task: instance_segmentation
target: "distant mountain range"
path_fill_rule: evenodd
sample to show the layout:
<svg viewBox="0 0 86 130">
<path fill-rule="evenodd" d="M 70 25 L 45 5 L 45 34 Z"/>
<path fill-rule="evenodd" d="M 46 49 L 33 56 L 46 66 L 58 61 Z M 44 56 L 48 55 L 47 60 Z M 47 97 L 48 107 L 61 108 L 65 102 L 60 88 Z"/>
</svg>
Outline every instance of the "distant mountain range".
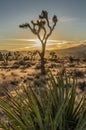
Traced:
<svg viewBox="0 0 86 130">
<path fill-rule="evenodd" d="M 68 56 L 67 55 L 80 56 L 86 56 L 86 44 L 83 44 L 76 46 L 64 49 L 56 50 L 54 50 L 58 53 L 56 54 L 63 56 L 63 55 L 66 56 L 64 55 Z"/>
</svg>

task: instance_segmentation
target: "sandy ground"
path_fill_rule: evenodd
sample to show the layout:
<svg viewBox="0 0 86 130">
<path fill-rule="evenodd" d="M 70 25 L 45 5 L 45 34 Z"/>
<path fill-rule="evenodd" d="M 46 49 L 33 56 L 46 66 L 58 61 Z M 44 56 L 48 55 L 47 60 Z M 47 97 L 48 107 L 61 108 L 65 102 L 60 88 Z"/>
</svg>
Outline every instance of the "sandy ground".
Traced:
<svg viewBox="0 0 86 130">
<path fill-rule="evenodd" d="M 33 57 L 33 59 L 31 59 L 31 55 L 32 56 L 30 52 L 19 52 L 15 55 L 14 56 L 13 51 L 8 58 L 7 63 L 7 65 L 4 64 L 5 60 L 2 58 L 0 61 L 0 97 L 4 95 L 3 94 L 2 90 L 6 88 L 11 90 L 15 87 L 18 87 L 21 83 L 22 82 L 26 83 L 31 82 L 35 82 L 33 81 L 37 78 L 41 80 L 40 76 L 41 77 L 43 78 L 40 74 L 39 76 L 40 70 L 40 60 L 38 56 Z M 71 77 L 73 76 L 77 77 L 79 83 L 80 82 L 86 82 L 86 61 L 85 61 L 82 59 L 86 57 L 82 57 L 78 58 L 79 60 L 80 61 L 76 61 L 76 60 L 72 62 L 69 61 L 69 57 L 55 57 L 51 55 L 48 54 L 50 53 L 47 53 L 46 58 L 47 59 L 46 62 L 45 67 L 46 69 L 50 69 L 55 77 L 57 77 L 60 71 L 66 70 L 67 74 L 71 76 Z M 54 55 L 56 55 L 55 53 Z"/>
</svg>

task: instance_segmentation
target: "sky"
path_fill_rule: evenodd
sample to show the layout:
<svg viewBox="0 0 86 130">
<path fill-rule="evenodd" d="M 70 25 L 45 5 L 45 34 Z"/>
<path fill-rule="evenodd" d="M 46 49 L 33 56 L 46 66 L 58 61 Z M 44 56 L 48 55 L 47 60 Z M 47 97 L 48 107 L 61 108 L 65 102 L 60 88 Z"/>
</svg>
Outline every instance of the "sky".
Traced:
<svg viewBox="0 0 86 130">
<path fill-rule="evenodd" d="M 29 40 L 20 40 L 23 39 L 33 39 L 38 38 L 29 31 L 31 30 L 24 30 L 19 28 L 19 25 L 26 22 L 30 22 L 31 20 L 35 20 L 41 12 L 43 10 L 47 10 L 49 14 L 49 16 L 51 19 L 54 14 L 58 17 L 58 21 L 57 25 L 50 38 L 51 39 L 59 41 L 59 40 L 74 41 L 82 41 L 86 40 L 86 0 L 0 0 L 0 49 L 3 49 L 7 47 L 11 48 L 14 47 L 14 43 L 17 49 L 18 48 L 21 46 L 21 48 L 26 47 L 31 44 L 32 44 L 33 41 Z M 34 43 L 35 45 L 35 42 Z"/>
</svg>

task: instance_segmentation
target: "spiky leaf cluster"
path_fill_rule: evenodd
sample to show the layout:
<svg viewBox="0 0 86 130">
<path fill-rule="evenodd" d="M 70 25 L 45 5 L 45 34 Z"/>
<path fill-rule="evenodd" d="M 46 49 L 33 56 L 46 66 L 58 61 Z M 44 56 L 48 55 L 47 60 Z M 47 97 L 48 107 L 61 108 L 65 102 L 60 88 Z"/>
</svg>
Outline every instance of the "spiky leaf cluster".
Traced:
<svg viewBox="0 0 86 130">
<path fill-rule="evenodd" d="M 58 20 L 56 15 L 53 16 L 52 21 L 53 25 L 51 25 L 49 20 L 48 13 L 46 10 L 42 10 L 42 11 L 37 20 L 36 21 L 32 20 L 31 22 L 31 26 L 29 23 L 26 23 L 18 26 L 21 28 L 29 28 L 32 32 L 33 33 L 36 35 L 37 35 L 38 38 L 41 42 L 43 45 L 45 43 L 46 45 L 47 40 L 52 33 L 52 32 L 54 29 Z M 41 31 L 43 31 L 42 38 L 41 37 Z M 49 31 L 46 30 L 49 29 Z"/>
</svg>

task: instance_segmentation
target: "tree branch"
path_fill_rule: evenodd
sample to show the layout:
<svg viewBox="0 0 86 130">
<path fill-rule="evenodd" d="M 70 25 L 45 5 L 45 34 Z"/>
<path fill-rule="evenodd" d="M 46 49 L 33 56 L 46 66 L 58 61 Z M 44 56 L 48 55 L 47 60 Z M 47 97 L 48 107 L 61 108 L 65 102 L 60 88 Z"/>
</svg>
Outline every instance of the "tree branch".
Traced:
<svg viewBox="0 0 86 130">
<path fill-rule="evenodd" d="M 51 31 L 47 34 L 46 38 L 46 42 L 48 38 L 52 33 L 56 25 L 56 23 L 54 23 L 54 24 L 50 30 Z"/>
<path fill-rule="evenodd" d="M 26 23 L 18 26 L 21 28 L 29 28 L 32 32 L 32 33 L 36 34 L 36 31 L 31 27 L 29 23 Z"/>
</svg>

